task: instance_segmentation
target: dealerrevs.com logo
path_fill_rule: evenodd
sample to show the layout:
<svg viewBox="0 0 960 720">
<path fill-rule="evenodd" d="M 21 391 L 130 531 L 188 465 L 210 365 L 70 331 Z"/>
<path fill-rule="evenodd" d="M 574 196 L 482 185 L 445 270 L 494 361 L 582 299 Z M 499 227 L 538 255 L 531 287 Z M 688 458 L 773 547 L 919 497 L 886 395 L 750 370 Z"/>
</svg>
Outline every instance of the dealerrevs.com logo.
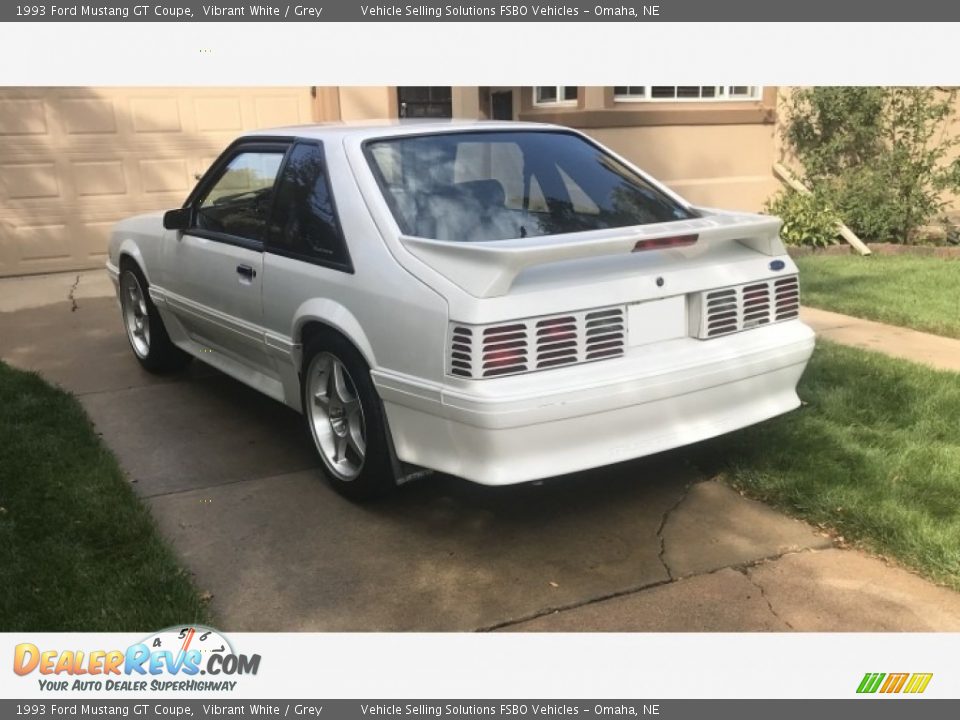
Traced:
<svg viewBox="0 0 960 720">
<path fill-rule="evenodd" d="M 902 693 L 909 694 L 923 694 L 933 677 L 932 673 L 868 673 L 864 675 L 857 689 L 857 694 L 898 694 Z"/>
<path fill-rule="evenodd" d="M 201 626 L 167 628 L 123 649 L 57 649 L 41 648 L 28 641 L 15 646 L 13 669 L 17 675 L 26 676 L 36 673 L 40 689 L 47 691 L 227 691 L 234 691 L 240 676 L 257 675 L 262 656 L 237 653 L 228 639 L 217 630 Z"/>
</svg>

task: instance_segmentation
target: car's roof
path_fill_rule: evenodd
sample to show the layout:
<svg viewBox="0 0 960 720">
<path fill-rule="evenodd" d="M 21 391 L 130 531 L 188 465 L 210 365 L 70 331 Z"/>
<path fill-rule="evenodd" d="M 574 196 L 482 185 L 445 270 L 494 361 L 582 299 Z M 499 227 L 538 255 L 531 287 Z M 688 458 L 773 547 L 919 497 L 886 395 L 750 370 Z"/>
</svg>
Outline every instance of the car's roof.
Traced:
<svg viewBox="0 0 960 720">
<path fill-rule="evenodd" d="M 547 130 L 565 129 L 558 126 L 540 123 L 503 121 L 412 119 L 399 119 L 397 120 L 384 120 L 341 122 L 286 126 L 258 130 L 245 133 L 244 137 L 275 136 L 320 139 L 329 139 L 351 137 L 362 139 L 397 136 L 416 134 L 484 130 Z"/>
</svg>

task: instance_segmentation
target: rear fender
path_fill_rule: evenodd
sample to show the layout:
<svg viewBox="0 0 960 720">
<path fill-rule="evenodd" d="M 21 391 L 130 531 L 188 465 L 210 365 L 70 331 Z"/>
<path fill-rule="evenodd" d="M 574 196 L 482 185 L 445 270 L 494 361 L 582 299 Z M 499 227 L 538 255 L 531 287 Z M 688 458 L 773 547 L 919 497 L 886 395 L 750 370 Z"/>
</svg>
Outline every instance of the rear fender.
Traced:
<svg viewBox="0 0 960 720">
<path fill-rule="evenodd" d="M 339 332 L 357 348 L 371 369 L 377 368 L 376 358 L 371 343 L 356 317 L 343 305 L 329 298 L 311 298 L 298 307 L 295 316 L 292 337 L 296 345 L 295 360 L 298 366 L 302 363 L 302 336 L 304 327 L 311 322 L 316 322 L 330 327 Z"/>
</svg>

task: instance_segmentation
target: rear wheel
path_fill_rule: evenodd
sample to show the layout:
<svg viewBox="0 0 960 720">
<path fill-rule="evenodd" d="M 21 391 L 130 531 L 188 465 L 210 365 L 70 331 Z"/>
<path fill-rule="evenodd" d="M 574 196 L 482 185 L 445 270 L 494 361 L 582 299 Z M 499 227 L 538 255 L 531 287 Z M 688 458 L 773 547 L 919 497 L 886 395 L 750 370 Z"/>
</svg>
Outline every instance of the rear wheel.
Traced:
<svg viewBox="0 0 960 720">
<path fill-rule="evenodd" d="M 169 372 L 181 369 L 189 363 L 190 356 L 175 346 L 169 338 L 158 311 L 148 294 L 148 283 L 139 268 L 131 262 L 125 262 L 121 267 L 119 282 L 119 291 L 122 317 L 128 340 L 137 359 L 144 368 L 153 373 Z"/>
<path fill-rule="evenodd" d="M 382 406 L 370 378 L 369 367 L 353 346 L 334 332 L 323 332 L 314 336 L 305 346 L 304 369 L 302 384 L 304 417 L 327 480 L 338 493 L 353 500 L 368 500 L 385 494 L 396 486 L 386 435 Z"/>
</svg>

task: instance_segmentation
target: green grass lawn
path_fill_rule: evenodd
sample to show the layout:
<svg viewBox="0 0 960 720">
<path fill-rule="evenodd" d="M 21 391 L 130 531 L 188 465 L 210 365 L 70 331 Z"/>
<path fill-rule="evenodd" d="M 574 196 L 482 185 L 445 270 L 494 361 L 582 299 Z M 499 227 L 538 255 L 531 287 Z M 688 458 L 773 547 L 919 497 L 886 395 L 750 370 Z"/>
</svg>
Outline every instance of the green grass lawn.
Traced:
<svg viewBox="0 0 960 720">
<path fill-rule="evenodd" d="M 35 374 L 18 371 L 0 363 L 0 631 L 150 631 L 181 623 L 206 621 L 208 613 L 192 584 L 154 528 L 149 512 L 134 494 L 111 453 L 101 444 L 80 404 L 72 396 L 45 383 Z"/>
<path fill-rule="evenodd" d="M 960 374 L 940 372 L 886 356 L 820 341 L 798 391 L 806 405 L 791 414 L 704 444 L 700 461 L 704 469 L 723 472 L 729 483 L 753 496 L 772 503 L 817 524 L 821 523 L 873 551 L 890 556 L 960 591 Z"/>
<path fill-rule="evenodd" d="M 801 271 L 802 302 L 807 305 L 960 339 L 960 261 L 918 256 L 836 256 L 814 255 L 798 257 L 796 261 Z"/>
</svg>

